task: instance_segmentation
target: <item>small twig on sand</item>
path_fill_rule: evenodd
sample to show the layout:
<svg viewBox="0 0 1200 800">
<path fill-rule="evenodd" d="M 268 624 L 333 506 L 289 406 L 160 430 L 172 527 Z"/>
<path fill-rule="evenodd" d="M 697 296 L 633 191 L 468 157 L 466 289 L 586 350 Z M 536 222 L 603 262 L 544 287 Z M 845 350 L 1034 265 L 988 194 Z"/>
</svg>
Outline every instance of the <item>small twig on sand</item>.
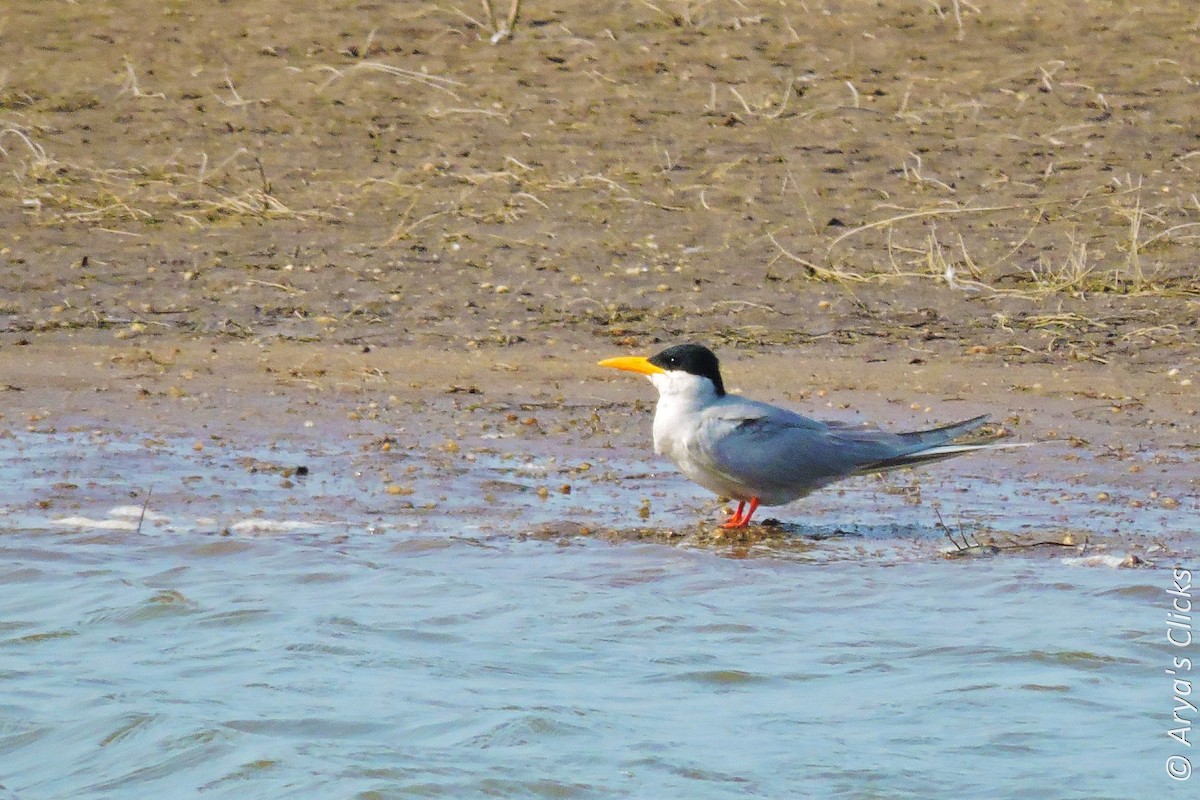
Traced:
<svg viewBox="0 0 1200 800">
<path fill-rule="evenodd" d="M 1001 206 L 957 207 L 944 207 L 920 210 L 901 214 L 881 220 L 864 224 L 846 231 L 834 239 L 827 247 L 830 252 L 840 243 L 846 239 L 864 231 L 887 226 L 909 219 L 964 214 L 995 212 L 1019 209 L 1017 205 L 1005 205 Z"/>
<path fill-rule="evenodd" d="M 5 136 L 11 134 L 23 142 L 33 154 L 36 161 L 40 163 L 48 163 L 49 161 L 45 150 L 39 145 L 33 142 L 27 134 L 15 127 L 8 127 L 0 131 L 0 141 Z M 2 146 L 0 146 L 0 156 L 8 157 L 8 151 Z"/>
<path fill-rule="evenodd" d="M 284 284 L 254 279 L 249 279 L 245 282 L 249 285 L 258 285 L 282 290 L 290 294 L 305 294 L 306 290 Z"/>
<path fill-rule="evenodd" d="M 938 508 L 934 506 L 933 510 L 938 520 L 938 525 L 954 547 L 954 551 L 944 551 L 944 555 L 949 558 L 958 558 L 970 556 L 989 555 L 995 555 L 1004 551 L 1028 549 L 1039 547 L 1059 547 L 1074 548 L 1078 545 L 1071 541 L 1057 541 L 1045 540 L 1034 542 L 1010 542 L 1004 545 L 984 544 L 977 539 L 973 542 L 960 523 L 958 532 L 961 538 L 961 542 L 955 538 L 951 530 L 946 524 Z"/>
<path fill-rule="evenodd" d="M 497 44 L 507 38 L 512 37 L 519 14 L 520 6 L 520 0 L 512 0 L 508 16 L 504 21 L 498 22 L 492 5 L 491 0 L 482 0 L 482 4 L 493 33 L 490 38 L 491 44 Z"/>
<path fill-rule="evenodd" d="M 960 522 L 959 533 L 962 539 L 962 543 L 955 539 L 950 529 L 944 521 L 939 508 L 935 505 L 933 509 L 938 520 L 938 525 L 955 548 L 954 551 L 945 552 L 947 556 L 956 558 L 966 556 L 993 555 L 1000 552 L 1001 548 L 990 544 L 984 545 L 976 539 L 973 543 Z"/>
<path fill-rule="evenodd" d="M 450 86 L 465 86 L 462 82 L 441 76 L 418 71 L 411 70 L 372 60 L 358 62 L 343 71 L 327 65 L 323 65 L 315 69 L 330 72 L 332 76 L 319 88 L 323 89 L 339 79 L 351 73 L 363 71 L 381 72 L 400 79 L 421 84 L 433 89 L 444 92 L 457 100 L 462 100 Z"/>
<path fill-rule="evenodd" d="M 773 233 L 768 232 L 767 236 L 778 249 L 781 255 L 801 265 L 806 271 L 809 276 L 820 280 L 835 281 L 862 282 L 868 280 L 862 276 L 856 273 L 825 268 L 788 251 L 778 242 Z"/>
<path fill-rule="evenodd" d="M 152 484 L 148 489 L 145 500 L 141 509 L 137 527 L 135 533 L 140 534 L 142 526 L 151 497 L 153 488 Z"/>
<path fill-rule="evenodd" d="M 135 97 L 142 98 L 150 98 L 165 99 L 165 94 L 158 92 L 147 93 L 143 91 L 140 87 L 132 62 L 126 57 L 124 64 L 127 73 L 126 78 L 122 86 L 117 95 L 118 97 L 128 93 Z"/>
</svg>

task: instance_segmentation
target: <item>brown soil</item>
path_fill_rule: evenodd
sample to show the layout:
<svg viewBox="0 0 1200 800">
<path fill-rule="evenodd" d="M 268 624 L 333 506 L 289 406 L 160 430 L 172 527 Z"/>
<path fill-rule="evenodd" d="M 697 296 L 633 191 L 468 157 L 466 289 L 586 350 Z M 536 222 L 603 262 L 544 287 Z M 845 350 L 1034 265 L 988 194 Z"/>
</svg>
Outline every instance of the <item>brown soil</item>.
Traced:
<svg viewBox="0 0 1200 800">
<path fill-rule="evenodd" d="M 512 37 L 493 45 L 476 3 L 54 3 L 14 0 L 0 14 L 0 379 L 7 388 L 3 423 L 35 427 L 81 421 L 186 430 L 200 423 L 287 431 L 299 406 L 343 432 L 364 419 L 419 419 L 429 441 L 456 436 L 456 411 L 483 402 L 503 420 L 536 407 L 546 448 L 571 447 L 552 433 L 593 406 L 617 411 L 593 421 L 616 446 L 645 447 L 646 425 L 623 419 L 630 400 L 650 401 L 650 388 L 593 367 L 597 357 L 684 340 L 705 340 L 723 355 L 732 386 L 819 413 L 859 411 L 884 423 L 919 424 L 990 409 L 1021 437 L 1070 442 L 1032 458 L 1045 473 L 1122 488 L 1126 501 L 1196 509 L 1200 290 L 1195 267 L 1200 218 L 1195 175 L 1200 166 L 1200 16 L 1187 3 L 991 4 L 932 4 L 717 2 L 526 3 Z"/>
</svg>

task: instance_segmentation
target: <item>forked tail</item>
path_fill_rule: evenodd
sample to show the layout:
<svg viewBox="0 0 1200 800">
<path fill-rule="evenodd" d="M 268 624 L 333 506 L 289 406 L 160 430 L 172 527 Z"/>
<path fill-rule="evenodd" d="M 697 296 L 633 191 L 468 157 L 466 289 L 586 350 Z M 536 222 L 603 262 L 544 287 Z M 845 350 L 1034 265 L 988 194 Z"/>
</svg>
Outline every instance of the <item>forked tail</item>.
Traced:
<svg viewBox="0 0 1200 800">
<path fill-rule="evenodd" d="M 1034 442 L 1013 442 L 970 445 L 942 445 L 866 464 L 856 470 L 855 474 L 864 475 L 935 462 L 978 450 L 1001 449 L 1031 446 Z"/>
<path fill-rule="evenodd" d="M 898 434 L 905 444 L 913 446 L 910 450 L 863 465 L 856 470 L 855 474 L 870 474 L 939 461 L 978 450 L 1023 447 L 1034 443 L 996 443 L 990 441 L 1004 434 L 985 436 L 982 442 L 971 444 L 950 444 L 953 440 L 979 429 L 990 417 L 985 414 L 964 421 L 926 430 Z"/>
</svg>

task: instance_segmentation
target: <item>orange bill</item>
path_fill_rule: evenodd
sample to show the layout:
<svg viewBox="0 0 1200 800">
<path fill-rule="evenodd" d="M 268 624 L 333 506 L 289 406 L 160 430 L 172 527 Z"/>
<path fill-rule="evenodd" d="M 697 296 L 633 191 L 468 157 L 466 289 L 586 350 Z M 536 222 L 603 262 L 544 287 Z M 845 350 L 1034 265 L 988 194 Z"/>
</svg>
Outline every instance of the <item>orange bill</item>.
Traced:
<svg viewBox="0 0 1200 800">
<path fill-rule="evenodd" d="M 601 366 L 635 372 L 646 375 L 665 373 L 663 369 L 651 363 L 647 358 L 638 356 L 627 356 L 606 359 L 597 363 Z"/>
</svg>

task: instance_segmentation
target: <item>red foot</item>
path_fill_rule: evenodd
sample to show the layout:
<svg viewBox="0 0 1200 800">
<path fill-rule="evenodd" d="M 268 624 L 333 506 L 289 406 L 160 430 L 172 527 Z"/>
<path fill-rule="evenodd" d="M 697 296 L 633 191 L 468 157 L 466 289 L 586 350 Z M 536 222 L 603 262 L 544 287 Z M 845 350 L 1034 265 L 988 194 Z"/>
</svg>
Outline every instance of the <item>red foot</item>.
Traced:
<svg viewBox="0 0 1200 800">
<path fill-rule="evenodd" d="M 745 505 L 745 501 L 739 501 L 736 511 L 719 527 L 726 528 L 733 528 L 740 527 L 741 523 L 741 519 Z"/>
<path fill-rule="evenodd" d="M 733 529 L 746 527 L 760 504 L 758 498 L 752 497 L 748 507 L 743 514 L 743 510 L 746 505 L 744 501 L 739 501 L 737 509 L 726 522 L 719 526 L 724 529 Z"/>
</svg>

